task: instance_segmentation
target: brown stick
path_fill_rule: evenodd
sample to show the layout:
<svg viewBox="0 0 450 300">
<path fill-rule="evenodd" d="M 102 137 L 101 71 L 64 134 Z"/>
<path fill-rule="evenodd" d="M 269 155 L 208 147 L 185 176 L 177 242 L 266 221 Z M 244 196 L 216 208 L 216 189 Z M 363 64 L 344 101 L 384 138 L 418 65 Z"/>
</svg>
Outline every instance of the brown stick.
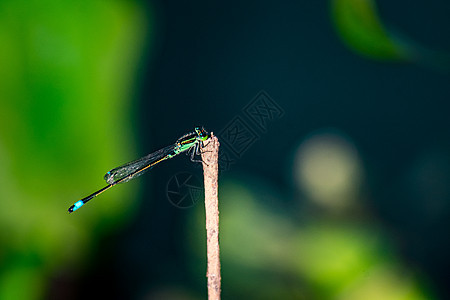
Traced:
<svg viewBox="0 0 450 300">
<path fill-rule="evenodd" d="M 204 175 L 205 199 L 206 222 L 207 240 L 207 265 L 208 297 L 209 300 L 219 300 L 221 291 L 220 259 L 219 240 L 219 221 L 218 198 L 218 160 L 219 142 L 216 136 L 211 133 L 211 138 L 207 141 L 205 146 L 202 150 L 202 155 Z"/>
</svg>

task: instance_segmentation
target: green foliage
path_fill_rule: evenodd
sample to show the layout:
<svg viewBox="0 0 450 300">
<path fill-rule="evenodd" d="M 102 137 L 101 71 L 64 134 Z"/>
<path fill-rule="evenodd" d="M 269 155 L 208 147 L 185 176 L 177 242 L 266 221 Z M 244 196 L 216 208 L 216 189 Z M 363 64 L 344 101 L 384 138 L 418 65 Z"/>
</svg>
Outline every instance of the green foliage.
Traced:
<svg viewBox="0 0 450 300">
<path fill-rule="evenodd" d="M 405 48 L 394 40 L 380 19 L 377 12 L 375 2 L 371 0 L 332 0 L 332 17 L 338 33 L 344 43 L 351 49 L 359 54 L 375 59 L 381 60 L 400 61 L 408 59 L 408 54 Z"/>
<path fill-rule="evenodd" d="M 410 270 L 403 263 L 383 231 L 379 230 L 375 221 L 363 221 L 338 219 L 324 215 L 303 217 L 301 221 L 294 218 L 296 211 L 284 212 L 278 206 L 269 204 L 280 203 L 280 195 L 265 182 L 250 182 L 246 180 L 226 180 L 222 178 L 220 192 L 220 235 L 222 274 L 222 280 L 224 284 L 224 297 L 236 299 L 383 299 L 401 300 L 436 299 L 422 285 L 421 280 Z M 198 205 L 197 210 L 188 239 L 194 259 L 191 261 L 193 278 L 202 278 L 206 282 L 201 275 L 205 272 L 205 255 L 204 208 Z"/>
<path fill-rule="evenodd" d="M 124 146 L 132 143 L 129 112 L 133 79 L 147 27 L 142 9 L 130 1 L 1 1 L 0 6 L 0 98 L 1 103 L 0 132 L 0 228 L 0 299 L 11 299 L 11 292 L 17 289 L 18 283 L 29 291 L 17 299 L 39 299 L 46 287 L 42 275 L 70 262 L 81 259 L 93 238 L 127 215 L 133 197 L 123 195 L 130 193 L 131 186 L 119 190 L 97 203 L 97 209 L 69 216 L 66 211 L 73 202 L 104 184 L 101 179 L 103 171 L 108 169 L 117 157 L 132 157 L 132 148 Z M 27 262 L 31 252 L 38 259 L 31 264 Z M 92 214 L 102 214 L 101 218 Z"/>
<path fill-rule="evenodd" d="M 448 71 L 450 67 L 450 55 L 447 51 L 435 50 L 423 45 L 401 33 L 393 32 L 380 17 L 378 13 L 375 0 L 331 0 L 331 15 L 337 34 L 345 45 L 354 52 L 364 57 L 380 61 L 393 62 L 405 62 L 419 64 L 434 69 L 444 71 Z"/>
</svg>

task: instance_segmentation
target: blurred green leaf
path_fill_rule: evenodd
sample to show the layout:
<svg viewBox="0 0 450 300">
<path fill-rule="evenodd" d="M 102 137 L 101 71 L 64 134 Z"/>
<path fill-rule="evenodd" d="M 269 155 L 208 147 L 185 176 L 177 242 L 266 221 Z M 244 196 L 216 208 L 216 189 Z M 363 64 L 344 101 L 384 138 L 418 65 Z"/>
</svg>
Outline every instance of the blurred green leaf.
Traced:
<svg viewBox="0 0 450 300">
<path fill-rule="evenodd" d="M 397 61 L 403 61 L 408 59 L 408 54 L 406 50 L 392 38 L 380 19 L 377 12 L 375 2 L 371 0 L 332 0 L 332 17 L 338 33 L 344 43 L 352 50 L 362 55 L 375 59 Z"/>
<path fill-rule="evenodd" d="M 71 262 L 75 262 L 87 256 L 99 235 L 119 224 L 130 214 L 136 189 L 126 185 L 96 202 L 96 210 L 86 210 L 76 215 L 68 215 L 67 209 L 73 202 L 103 186 L 102 172 L 134 156 L 131 101 L 139 60 L 148 31 L 146 11 L 133 1 L 0 1 L 0 99 L 2 108 L 0 114 L 0 228 L 0 287 L 7 293 L 17 288 L 17 282 L 30 291 L 23 299 L 40 299 L 45 288 L 30 288 L 36 284 L 45 286 L 46 280 L 38 279 Z M 38 257 L 37 263 L 23 267 L 30 252 Z"/>
</svg>

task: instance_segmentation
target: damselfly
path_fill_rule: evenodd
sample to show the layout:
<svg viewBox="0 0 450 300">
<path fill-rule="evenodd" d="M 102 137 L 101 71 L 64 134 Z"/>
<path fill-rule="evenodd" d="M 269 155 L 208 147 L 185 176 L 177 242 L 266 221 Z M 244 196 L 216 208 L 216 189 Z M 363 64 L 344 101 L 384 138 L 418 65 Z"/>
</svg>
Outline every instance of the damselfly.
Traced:
<svg viewBox="0 0 450 300">
<path fill-rule="evenodd" d="M 70 213 L 78 209 L 92 199 L 105 191 L 118 184 L 127 182 L 141 175 L 163 161 L 174 157 L 182 153 L 190 154 L 191 160 L 194 161 L 195 155 L 200 155 L 200 146 L 203 146 L 203 142 L 207 140 L 210 136 L 208 132 L 202 127 L 196 127 L 194 132 L 188 133 L 181 137 L 173 144 L 134 161 L 122 165 L 107 172 L 104 177 L 108 185 L 86 197 L 78 201 L 68 209 L 69 213 Z"/>
</svg>

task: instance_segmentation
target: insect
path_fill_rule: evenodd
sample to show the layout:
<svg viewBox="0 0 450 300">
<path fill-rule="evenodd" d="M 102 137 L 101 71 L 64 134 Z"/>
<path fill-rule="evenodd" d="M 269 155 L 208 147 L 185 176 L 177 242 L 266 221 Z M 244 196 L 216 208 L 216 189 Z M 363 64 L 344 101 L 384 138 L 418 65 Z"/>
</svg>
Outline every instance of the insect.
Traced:
<svg viewBox="0 0 450 300">
<path fill-rule="evenodd" d="M 182 153 L 190 154 L 191 161 L 195 161 L 194 156 L 200 154 L 200 147 L 203 146 L 203 142 L 210 138 L 210 134 L 202 127 L 195 127 L 194 132 L 188 133 L 179 138 L 174 144 L 163 148 L 148 155 L 115 168 L 107 172 L 104 177 L 108 185 L 73 204 L 68 210 L 70 214 L 81 207 L 89 201 L 117 184 L 127 182 L 143 174 L 163 161 L 170 159 Z"/>
</svg>

